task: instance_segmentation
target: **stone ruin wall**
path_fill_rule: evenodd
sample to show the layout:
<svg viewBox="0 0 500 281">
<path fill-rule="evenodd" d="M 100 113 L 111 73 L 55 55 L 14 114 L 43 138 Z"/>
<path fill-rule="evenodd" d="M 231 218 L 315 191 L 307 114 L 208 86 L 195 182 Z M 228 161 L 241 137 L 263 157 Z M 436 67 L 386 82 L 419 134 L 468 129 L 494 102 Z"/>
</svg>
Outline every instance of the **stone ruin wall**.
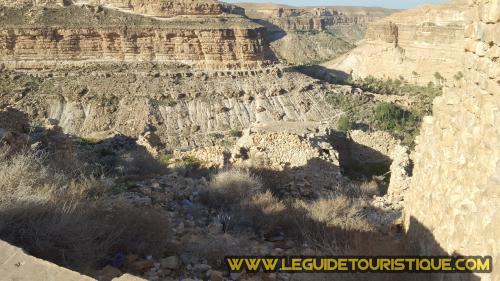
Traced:
<svg viewBox="0 0 500 281">
<path fill-rule="evenodd" d="M 434 116 L 425 119 L 416 151 L 413 184 L 407 199 L 406 222 L 409 236 L 418 246 L 419 254 L 425 255 L 434 254 L 492 255 L 494 261 L 500 261 L 500 121 L 500 0 L 469 0 L 469 4 L 465 34 L 465 57 L 463 65 L 465 76 L 460 86 L 446 90 L 444 95 L 434 101 Z M 500 280 L 500 271 L 498 266 L 494 267 L 494 273 L 481 276 L 482 280 Z M 438 280 L 457 280 L 452 275 L 445 275 Z"/>
</svg>

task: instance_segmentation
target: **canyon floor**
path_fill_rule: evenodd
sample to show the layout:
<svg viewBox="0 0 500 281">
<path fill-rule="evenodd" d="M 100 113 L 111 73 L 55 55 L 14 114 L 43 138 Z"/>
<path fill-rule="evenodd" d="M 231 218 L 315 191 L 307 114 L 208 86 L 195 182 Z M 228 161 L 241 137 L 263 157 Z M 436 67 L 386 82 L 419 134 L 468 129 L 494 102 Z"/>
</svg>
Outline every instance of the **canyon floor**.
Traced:
<svg viewBox="0 0 500 281">
<path fill-rule="evenodd" d="M 434 101 L 439 100 L 444 91 L 467 83 L 460 60 L 465 29 L 464 4 L 435 6 L 403 11 L 376 8 L 334 7 L 299 8 L 279 5 L 227 4 L 216 1 L 59 1 L 55 0 L 0 2 L 0 240 L 0 280 L 50 280 L 59 275 L 61 280 L 209 280 L 213 281 L 234 280 L 439 280 L 446 275 L 406 274 L 351 274 L 229 273 L 223 257 L 234 256 L 418 255 L 422 250 L 409 229 L 408 194 L 418 194 L 413 185 L 415 161 L 436 153 L 419 154 L 421 126 L 429 130 Z M 426 244 L 426 255 L 445 255 L 451 252 L 434 239 L 432 229 L 416 221 L 411 225 Z M 497 65 L 498 53 L 491 52 L 491 65 Z M 463 280 L 477 280 L 474 274 L 462 274 Z M 495 104 L 499 99 L 483 97 L 487 104 Z M 430 74 L 429 62 L 440 64 Z M 373 55 L 374 50 L 382 50 L 380 58 Z"/>
</svg>

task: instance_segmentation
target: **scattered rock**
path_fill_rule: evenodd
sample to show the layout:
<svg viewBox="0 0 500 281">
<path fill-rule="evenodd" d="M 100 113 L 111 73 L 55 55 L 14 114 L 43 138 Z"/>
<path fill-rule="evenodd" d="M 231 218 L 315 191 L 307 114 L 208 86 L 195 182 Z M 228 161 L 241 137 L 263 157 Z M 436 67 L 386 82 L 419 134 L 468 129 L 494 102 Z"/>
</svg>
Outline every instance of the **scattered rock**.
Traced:
<svg viewBox="0 0 500 281">
<path fill-rule="evenodd" d="M 97 275 L 97 279 L 101 281 L 109 281 L 113 279 L 122 275 L 122 272 L 118 269 L 109 265 L 101 269 Z"/>
<path fill-rule="evenodd" d="M 153 261 L 145 260 L 141 259 L 133 262 L 128 265 L 127 267 L 131 272 L 142 273 L 151 268 L 155 266 L 154 265 Z"/>
<path fill-rule="evenodd" d="M 210 281 L 222 281 L 224 280 L 223 273 L 219 271 L 211 270 L 210 269 L 209 274 Z"/>
<path fill-rule="evenodd" d="M 175 270 L 179 268 L 180 266 L 180 260 L 178 256 L 171 256 L 161 260 L 161 267 L 167 269 Z"/>
</svg>

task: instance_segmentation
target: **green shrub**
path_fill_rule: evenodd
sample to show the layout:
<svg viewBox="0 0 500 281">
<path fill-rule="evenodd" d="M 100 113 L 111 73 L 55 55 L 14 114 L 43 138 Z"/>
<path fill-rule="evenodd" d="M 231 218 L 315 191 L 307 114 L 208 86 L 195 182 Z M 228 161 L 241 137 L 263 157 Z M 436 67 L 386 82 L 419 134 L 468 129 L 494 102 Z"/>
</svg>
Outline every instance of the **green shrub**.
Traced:
<svg viewBox="0 0 500 281">
<path fill-rule="evenodd" d="M 337 122 L 337 130 L 345 133 L 353 129 L 353 123 L 350 119 L 349 117 L 344 115 L 345 116 L 340 117 L 340 118 Z"/>
<path fill-rule="evenodd" d="M 203 165 L 203 161 L 193 156 L 185 156 L 180 159 L 176 159 L 175 162 L 176 166 L 181 167 L 187 169 L 198 169 Z"/>
<path fill-rule="evenodd" d="M 239 138 L 243 135 L 242 132 L 243 131 L 238 130 L 234 130 L 234 129 L 230 131 L 229 134 L 232 137 Z"/>
<path fill-rule="evenodd" d="M 402 123 L 405 117 L 405 111 L 399 107 L 393 104 L 384 102 L 379 104 L 375 108 L 375 118 L 378 123 L 379 127 L 384 130 L 392 130 L 397 126 Z"/>
</svg>

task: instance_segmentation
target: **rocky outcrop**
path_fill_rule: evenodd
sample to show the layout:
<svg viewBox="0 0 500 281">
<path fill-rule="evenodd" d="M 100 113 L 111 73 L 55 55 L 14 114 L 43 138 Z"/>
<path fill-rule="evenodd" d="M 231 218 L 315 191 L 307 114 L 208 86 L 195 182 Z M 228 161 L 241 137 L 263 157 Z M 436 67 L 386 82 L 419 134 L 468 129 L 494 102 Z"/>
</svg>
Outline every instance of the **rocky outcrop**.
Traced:
<svg viewBox="0 0 500 281">
<path fill-rule="evenodd" d="M 207 69 L 258 68 L 270 62 L 272 55 L 263 35 L 266 29 L 239 16 L 187 17 L 174 20 L 164 20 L 121 12 L 100 7 L 74 5 L 63 8 L 48 7 L 40 8 L 2 8 L 0 39 L 0 68 L 19 69 L 31 69 L 52 68 L 67 65 L 86 65 L 92 63 L 104 63 L 137 61 L 178 64 Z"/>
<path fill-rule="evenodd" d="M 437 98 L 434 103 L 434 116 L 425 118 L 416 152 L 413 182 L 407 202 L 407 216 L 406 220 L 409 233 L 423 256 L 435 253 L 452 253 L 466 255 L 491 255 L 494 261 L 500 259 L 500 245 L 497 240 L 500 235 L 500 210 L 499 206 L 500 190 L 500 140 L 499 124 L 500 120 L 500 32 L 500 1 L 472 1 L 468 11 L 466 32 L 465 57 L 463 68 L 465 79 L 458 87 L 447 89 L 442 97 Z M 480 280 L 500 280 L 500 271 L 493 266 L 494 273 L 482 275 Z M 431 231 L 436 243 L 431 243 L 426 235 L 426 231 Z M 438 280 L 456 280 L 448 275 Z"/>
<path fill-rule="evenodd" d="M 152 1 L 136 0 L 90 0 L 88 2 L 94 5 L 101 5 L 129 10 L 137 13 L 154 16 L 163 17 L 171 17 L 181 15 L 219 15 L 223 13 L 234 13 L 244 15 L 244 10 L 233 5 L 220 2 L 216 0 L 156 0 Z"/>
<path fill-rule="evenodd" d="M 443 83 L 443 78 L 451 82 L 460 79 L 460 63 L 463 52 L 463 37 L 465 22 L 465 13 L 466 5 L 457 2 L 447 4 L 429 5 L 393 14 L 386 18 L 369 24 L 364 41 L 356 48 L 344 56 L 325 64 L 326 67 L 336 69 L 352 75 L 355 79 L 369 76 L 397 78 L 401 76 L 412 82 L 423 84 L 430 82 Z"/>
<path fill-rule="evenodd" d="M 245 12 L 250 18 L 257 19 L 262 23 L 270 28 L 274 29 L 278 28 L 285 31 L 321 31 L 336 26 L 341 26 L 364 25 L 388 15 L 394 11 L 380 8 L 365 8 L 343 7 L 324 7 L 296 8 L 282 5 L 264 4 L 238 4 L 245 8 Z"/>
<path fill-rule="evenodd" d="M 44 7 L 45 6 L 62 6 L 69 5 L 73 2 L 70 0 L 0 0 L 0 6 L 15 7 L 32 6 L 32 5 Z"/>
<path fill-rule="evenodd" d="M 34 280 L 56 280 L 79 281 L 94 281 L 95 279 L 56 265 L 51 263 L 31 256 L 27 254 L 21 249 L 13 246 L 3 241 L 0 241 L 0 274 L 3 280 L 29 281 Z M 144 279 L 125 274 L 118 278 L 112 279 L 115 281 L 140 281 Z"/>
</svg>

